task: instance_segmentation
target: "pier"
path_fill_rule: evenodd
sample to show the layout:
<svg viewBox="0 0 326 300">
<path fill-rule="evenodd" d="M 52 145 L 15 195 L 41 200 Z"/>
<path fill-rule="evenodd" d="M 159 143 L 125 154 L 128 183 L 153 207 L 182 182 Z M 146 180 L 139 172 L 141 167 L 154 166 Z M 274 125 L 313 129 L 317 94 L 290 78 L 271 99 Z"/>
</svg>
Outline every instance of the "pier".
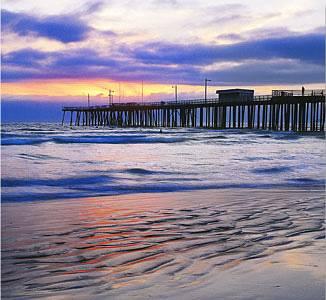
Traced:
<svg viewBox="0 0 326 300">
<path fill-rule="evenodd" d="M 242 128 L 281 131 L 298 131 L 302 132 L 313 131 L 324 131 L 325 119 L 325 90 L 273 90 L 271 95 L 259 96 L 254 96 L 250 99 L 244 99 L 238 102 L 232 99 L 221 101 L 221 98 L 150 102 L 138 103 L 117 103 L 108 105 L 92 106 L 63 107 L 62 124 L 65 124 L 67 114 L 69 126 L 96 126 L 119 127 L 186 127 L 216 129 L 237 129 Z"/>
</svg>

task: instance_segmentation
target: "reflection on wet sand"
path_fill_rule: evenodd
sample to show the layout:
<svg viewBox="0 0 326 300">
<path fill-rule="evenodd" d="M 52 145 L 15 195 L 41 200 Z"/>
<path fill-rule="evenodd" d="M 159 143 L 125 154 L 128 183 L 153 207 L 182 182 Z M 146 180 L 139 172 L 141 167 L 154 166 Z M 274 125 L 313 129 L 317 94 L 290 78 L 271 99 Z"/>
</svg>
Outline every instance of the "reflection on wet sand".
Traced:
<svg viewBox="0 0 326 300">
<path fill-rule="evenodd" d="M 266 262 L 263 268 L 275 271 L 275 257 L 281 257 L 282 267 L 307 258 L 302 258 L 304 250 L 316 247 L 323 238 L 324 204 L 322 191 L 242 190 L 233 191 L 223 190 L 185 193 L 148 194 L 63 201 L 33 202 L 21 204 L 8 203 L 3 206 L 2 213 L 3 230 L 2 241 L 2 293 L 4 297 L 72 297 L 99 298 L 111 296 L 124 298 L 139 295 L 169 295 L 175 299 L 188 294 L 187 299 L 197 299 L 191 290 L 195 287 L 199 291 L 204 289 L 203 295 L 226 295 L 227 285 L 211 284 L 212 278 L 223 276 L 227 279 L 245 286 L 246 282 L 241 282 L 245 274 L 261 272 L 254 266 L 258 262 Z M 321 273 L 316 272 L 314 276 L 319 283 Z M 315 261 L 316 255 L 311 255 L 311 261 Z"/>
</svg>

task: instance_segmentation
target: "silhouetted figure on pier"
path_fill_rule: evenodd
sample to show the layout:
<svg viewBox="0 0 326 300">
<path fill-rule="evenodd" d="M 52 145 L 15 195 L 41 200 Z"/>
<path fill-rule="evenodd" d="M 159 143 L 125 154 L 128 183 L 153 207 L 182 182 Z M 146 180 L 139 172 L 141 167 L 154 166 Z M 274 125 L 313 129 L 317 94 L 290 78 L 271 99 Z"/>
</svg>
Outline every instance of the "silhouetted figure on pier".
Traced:
<svg viewBox="0 0 326 300">
<path fill-rule="evenodd" d="M 302 95 L 303 97 L 305 93 L 305 89 L 303 85 L 302 87 Z"/>
</svg>

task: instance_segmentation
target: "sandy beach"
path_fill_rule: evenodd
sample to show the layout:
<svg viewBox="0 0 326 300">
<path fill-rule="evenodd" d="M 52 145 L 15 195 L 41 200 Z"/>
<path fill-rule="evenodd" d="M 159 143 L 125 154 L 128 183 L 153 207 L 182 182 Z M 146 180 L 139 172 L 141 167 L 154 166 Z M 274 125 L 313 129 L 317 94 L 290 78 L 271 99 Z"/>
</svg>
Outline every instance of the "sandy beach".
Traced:
<svg viewBox="0 0 326 300">
<path fill-rule="evenodd" d="M 38 297 L 52 299 L 247 299 L 324 299 L 323 239 L 324 203 L 324 192 L 319 190 L 293 190 L 283 189 L 255 190 L 241 189 L 235 190 L 222 189 L 188 192 L 123 195 L 106 197 L 15 203 L 3 203 L 2 211 L 2 298 L 33 299 Z"/>
</svg>

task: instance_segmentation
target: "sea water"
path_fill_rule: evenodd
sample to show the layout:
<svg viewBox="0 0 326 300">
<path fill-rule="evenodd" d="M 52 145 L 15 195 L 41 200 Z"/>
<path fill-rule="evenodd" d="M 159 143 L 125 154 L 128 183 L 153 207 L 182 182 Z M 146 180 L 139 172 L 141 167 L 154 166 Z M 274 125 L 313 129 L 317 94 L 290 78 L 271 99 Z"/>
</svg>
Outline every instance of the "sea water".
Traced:
<svg viewBox="0 0 326 300">
<path fill-rule="evenodd" d="M 325 164 L 323 158 L 324 150 L 324 135 L 320 133 L 306 134 L 245 130 L 163 129 L 161 133 L 159 129 L 119 128 L 72 128 L 59 126 L 55 124 L 13 124 L 2 126 L 2 201 L 44 200 L 150 192 L 171 192 L 208 189 L 235 188 L 323 187 Z"/>
</svg>

